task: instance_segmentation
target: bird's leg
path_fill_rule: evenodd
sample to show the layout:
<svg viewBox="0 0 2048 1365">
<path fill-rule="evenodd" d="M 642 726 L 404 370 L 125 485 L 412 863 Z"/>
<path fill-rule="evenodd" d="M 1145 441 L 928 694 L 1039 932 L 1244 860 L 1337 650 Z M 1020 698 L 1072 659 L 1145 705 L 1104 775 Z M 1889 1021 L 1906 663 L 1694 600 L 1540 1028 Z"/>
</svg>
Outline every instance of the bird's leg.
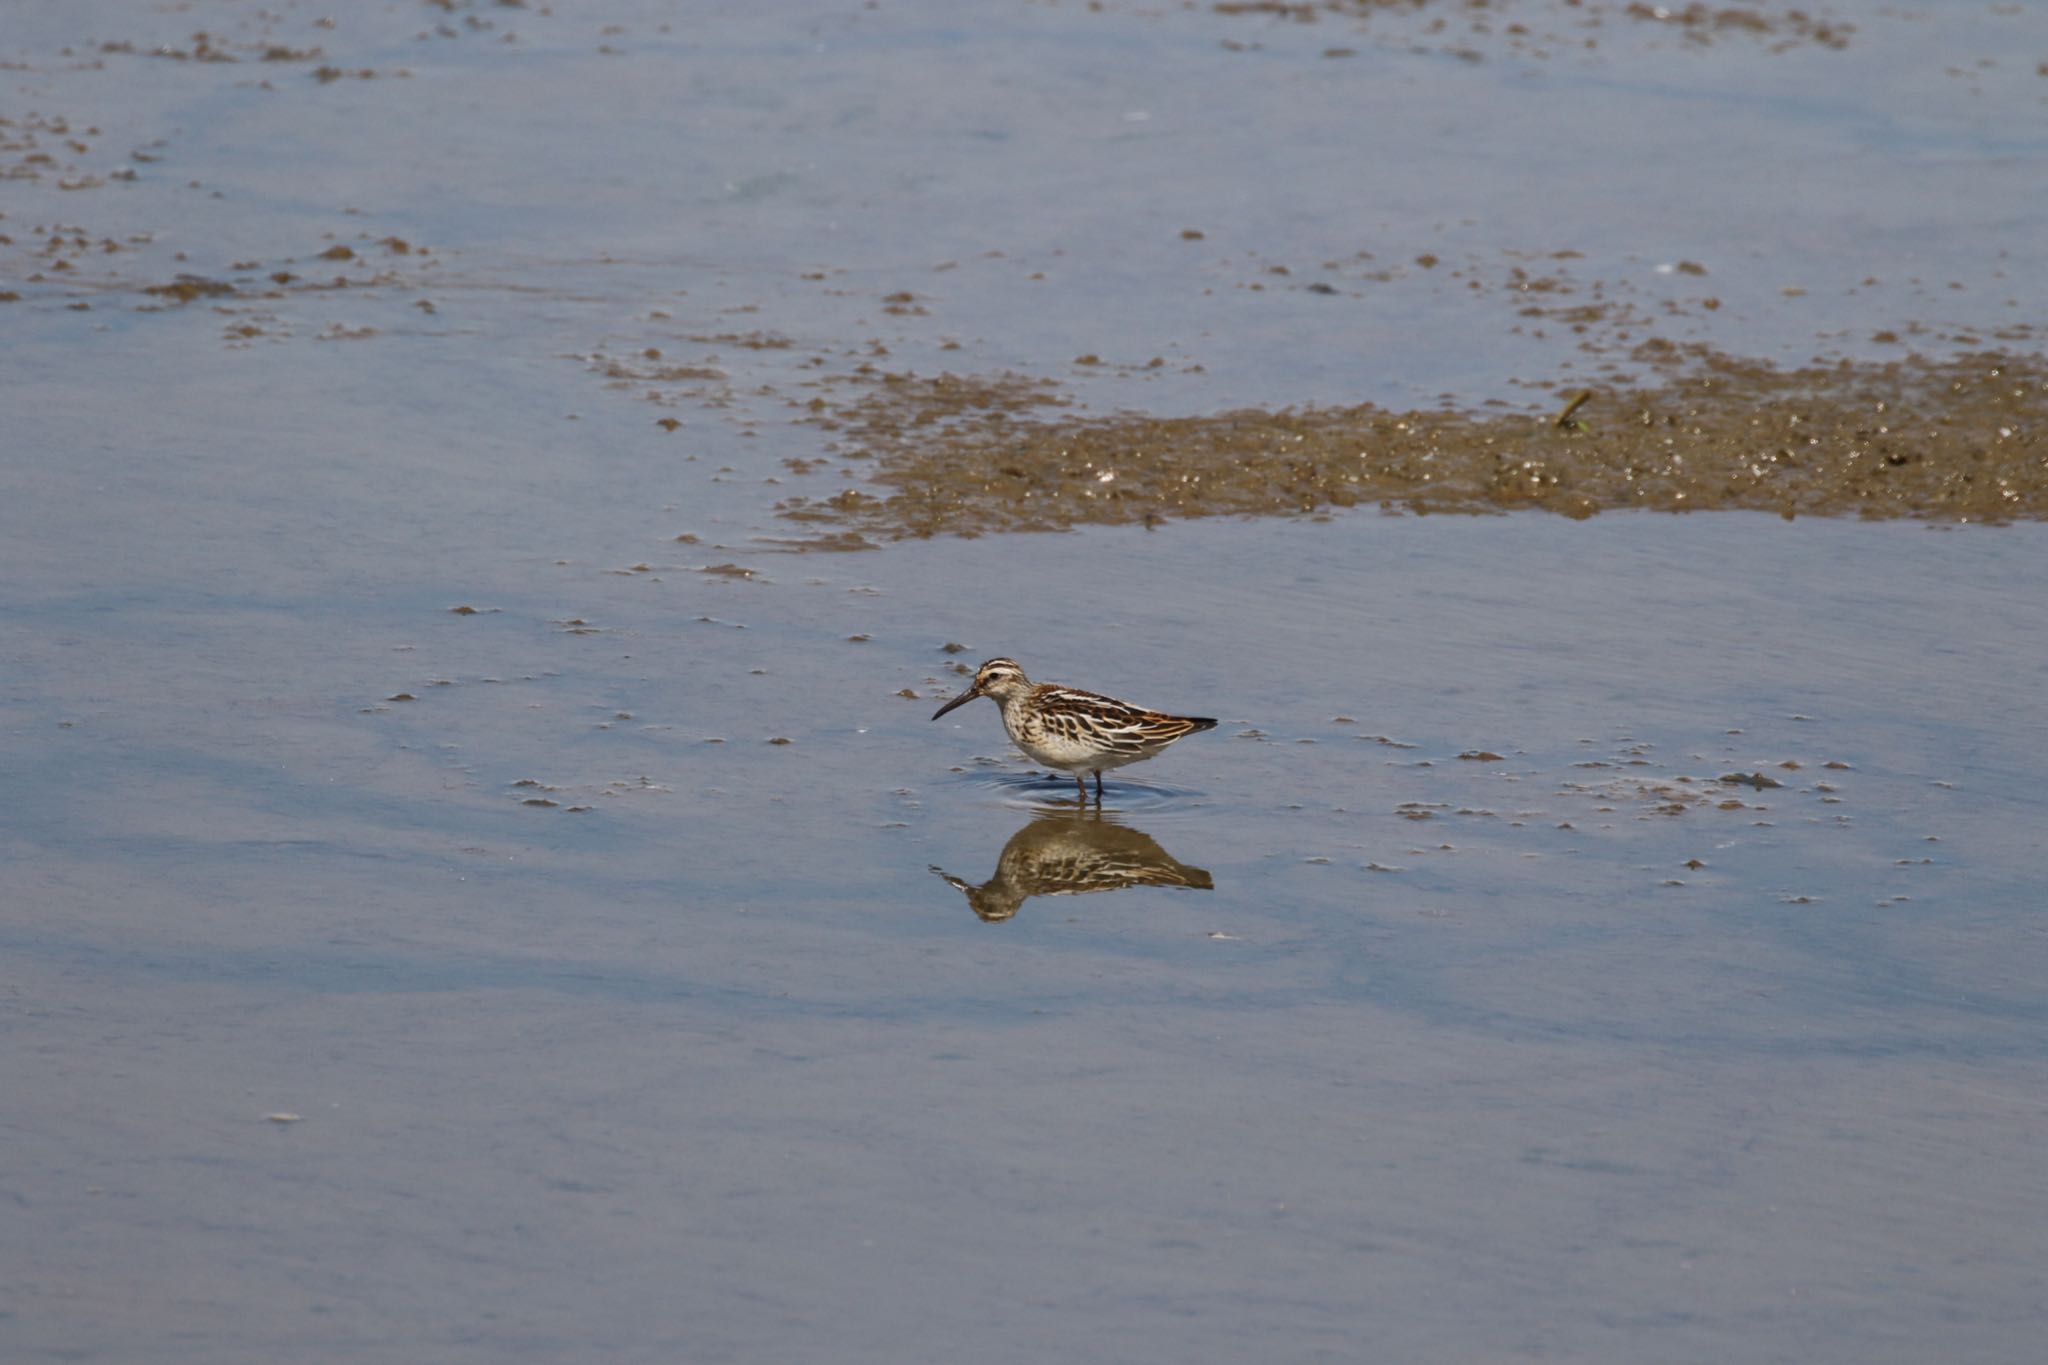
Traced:
<svg viewBox="0 0 2048 1365">
<path fill-rule="evenodd" d="M 1096 799 L 1098 806 L 1101 803 L 1103 794 L 1102 775 L 1101 770 L 1096 770 L 1094 774 Z"/>
<path fill-rule="evenodd" d="M 1086 805 L 1086 792 L 1085 781 L 1082 774 L 1078 770 L 1075 774 L 1077 786 L 1077 803 Z"/>
</svg>

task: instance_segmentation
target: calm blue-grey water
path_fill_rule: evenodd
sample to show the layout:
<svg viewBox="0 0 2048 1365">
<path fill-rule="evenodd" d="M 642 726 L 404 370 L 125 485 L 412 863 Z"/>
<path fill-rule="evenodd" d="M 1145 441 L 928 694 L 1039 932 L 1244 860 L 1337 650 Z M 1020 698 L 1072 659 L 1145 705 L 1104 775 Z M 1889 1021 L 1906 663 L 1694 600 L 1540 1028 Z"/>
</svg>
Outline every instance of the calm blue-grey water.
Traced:
<svg viewBox="0 0 2048 1365">
<path fill-rule="evenodd" d="M 1769 358 L 1885 353 L 1884 327 L 1933 349 L 2021 327 L 2043 265 L 2041 19 L 2028 9 L 1836 7 L 1849 45 L 1732 30 L 1703 45 L 1615 8 L 1518 5 L 1524 38 L 1452 9 L 1354 22 L 1067 6 L 553 4 L 277 11 L 239 4 L 14 6 L 4 33 L 0 407 L 0 721 L 7 785 L 0 929 L 0 1354 L 13 1361 L 1503 1360 L 1896 1362 L 2030 1359 L 2047 1295 L 2048 948 L 2039 865 L 2048 761 L 2048 538 L 2040 529 L 1785 521 L 1744 515 L 1283 520 L 906 543 L 864 555 L 783 554 L 773 510 L 828 438 L 794 422 L 818 381 L 858 366 L 1060 374 L 1084 351 L 1111 362 L 1073 388 L 1099 404 L 1198 412 L 1245 402 L 1485 400 L 1598 361 L 1518 320 L 1510 270 L 1533 262 L 1679 336 Z M 1030 775 L 984 702 L 929 721 L 965 666 L 1002 653 L 1041 676 L 1223 721 L 1115 780 L 1099 818 Z M 182 274 L 234 284 L 235 295 L 144 294 Z"/>
</svg>

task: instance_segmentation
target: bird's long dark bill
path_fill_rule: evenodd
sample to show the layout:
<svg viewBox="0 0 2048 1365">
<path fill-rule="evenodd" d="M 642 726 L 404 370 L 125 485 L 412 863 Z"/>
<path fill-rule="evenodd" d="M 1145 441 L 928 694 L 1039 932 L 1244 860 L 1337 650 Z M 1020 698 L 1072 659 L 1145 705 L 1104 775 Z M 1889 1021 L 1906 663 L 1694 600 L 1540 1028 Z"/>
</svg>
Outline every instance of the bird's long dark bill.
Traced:
<svg viewBox="0 0 2048 1365">
<path fill-rule="evenodd" d="M 936 711 L 931 719 L 936 720 L 952 710 L 982 695 L 977 689 L 970 687 L 966 692 L 948 702 Z"/>
</svg>

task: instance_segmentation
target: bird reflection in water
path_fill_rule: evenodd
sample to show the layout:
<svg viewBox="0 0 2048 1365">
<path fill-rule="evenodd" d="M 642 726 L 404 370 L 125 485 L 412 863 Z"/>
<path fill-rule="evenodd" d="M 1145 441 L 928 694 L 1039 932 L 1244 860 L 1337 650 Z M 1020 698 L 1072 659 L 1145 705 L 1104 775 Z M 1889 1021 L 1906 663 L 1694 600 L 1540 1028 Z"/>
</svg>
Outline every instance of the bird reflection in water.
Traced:
<svg viewBox="0 0 2048 1365">
<path fill-rule="evenodd" d="M 1008 921 L 1031 896 L 1078 894 L 1119 890 L 1139 886 L 1174 886 L 1208 890 L 1214 886 L 1209 872 L 1177 861 L 1150 836 L 1098 811 L 1079 810 L 1044 813 L 1016 832 L 1003 848 L 994 874 L 979 886 L 954 876 L 934 865 L 930 870 L 966 895 L 970 906 L 983 921 Z"/>
</svg>

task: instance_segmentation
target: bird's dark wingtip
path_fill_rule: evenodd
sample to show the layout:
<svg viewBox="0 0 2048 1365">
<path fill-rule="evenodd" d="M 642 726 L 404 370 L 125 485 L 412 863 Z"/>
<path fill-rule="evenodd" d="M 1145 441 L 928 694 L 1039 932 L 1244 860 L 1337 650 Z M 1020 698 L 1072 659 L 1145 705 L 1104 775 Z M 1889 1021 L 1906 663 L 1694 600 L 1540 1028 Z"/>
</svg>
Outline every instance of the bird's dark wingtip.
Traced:
<svg viewBox="0 0 2048 1365">
<path fill-rule="evenodd" d="M 1192 731 L 1204 731 L 1215 728 L 1218 723 L 1217 719 L 1193 717 L 1187 719 Z"/>
</svg>

